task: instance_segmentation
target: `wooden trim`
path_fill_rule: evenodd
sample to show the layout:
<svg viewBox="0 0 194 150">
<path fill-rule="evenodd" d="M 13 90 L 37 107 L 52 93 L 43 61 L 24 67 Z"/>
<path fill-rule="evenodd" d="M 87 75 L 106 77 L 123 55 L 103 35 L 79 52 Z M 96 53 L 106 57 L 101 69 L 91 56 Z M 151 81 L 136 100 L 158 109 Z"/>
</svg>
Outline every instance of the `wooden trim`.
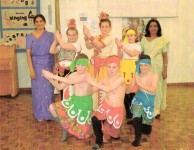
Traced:
<svg viewBox="0 0 194 150">
<path fill-rule="evenodd" d="M 194 86 L 194 82 L 184 82 L 182 83 L 167 83 L 167 86 Z"/>
<path fill-rule="evenodd" d="M 19 93 L 27 93 L 31 94 L 32 92 L 31 93 L 31 88 L 20 88 L 19 91 Z"/>
</svg>

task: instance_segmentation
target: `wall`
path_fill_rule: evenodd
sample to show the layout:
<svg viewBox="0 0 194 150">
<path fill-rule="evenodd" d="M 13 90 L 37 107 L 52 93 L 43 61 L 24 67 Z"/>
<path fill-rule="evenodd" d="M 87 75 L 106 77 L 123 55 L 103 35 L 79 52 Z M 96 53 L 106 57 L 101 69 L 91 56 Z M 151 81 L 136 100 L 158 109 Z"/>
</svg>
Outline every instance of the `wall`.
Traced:
<svg viewBox="0 0 194 150">
<path fill-rule="evenodd" d="M 194 52 L 192 48 L 194 48 L 194 30 L 193 26 L 194 22 L 192 20 L 194 17 L 194 0 L 178 0 L 178 6 L 177 17 L 158 18 L 161 24 L 163 32 L 163 35 L 169 39 L 171 43 L 170 48 L 169 55 L 168 78 L 168 83 L 194 82 L 193 73 L 194 75 L 194 70 L 193 66 L 194 62 Z M 77 22 L 77 28 L 79 32 L 79 41 L 82 45 L 84 54 L 85 53 L 92 57 L 92 51 L 87 50 L 84 43 L 82 31 L 82 27 L 83 23 L 79 21 L 79 15 L 84 12 L 87 14 L 89 22 L 94 21 L 98 21 L 98 15 L 101 10 L 100 5 L 101 0 L 84 0 L 86 1 L 78 0 L 60 0 L 61 18 L 61 30 L 65 41 L 65 30 L 67 23 L 68 19 L 75 18 Z M 30 87 L 30 82 L 29 75 L 26 62 L 26 55 L 23 53 L 18 53 L 19 79 L 19 84 L 20 88 L 26 87 Z M 48 20 L 49 16 L 48 9 L 48 5 L 52 5 L 52 24 L 47 24 L 46 29 L 50 31 L 55 31 L 54 10 L 54 0 L 44 1 L 44 4 L 41 3 L 41 12 Z M 116 37 L 121 38 L 122 22 L 122 18 L 118 17 L 113 17 L 109 19 L 111 19 L 112 23 L 112 34 Z M 114 47 L 114 55 L 116 52 L 116 47 Z M 84 23 L 88 26 L 90 24 Z"/>
</svg>

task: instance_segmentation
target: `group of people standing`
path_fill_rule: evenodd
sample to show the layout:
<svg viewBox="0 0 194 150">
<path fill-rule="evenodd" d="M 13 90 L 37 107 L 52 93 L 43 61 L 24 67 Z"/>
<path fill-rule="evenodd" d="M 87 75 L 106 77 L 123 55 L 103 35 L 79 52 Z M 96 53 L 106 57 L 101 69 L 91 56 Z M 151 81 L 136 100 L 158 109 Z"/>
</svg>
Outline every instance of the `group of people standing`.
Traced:
<svg viewBox="0 0 194 150">
<path fill-rule="evenodd" d="M 83 25 L 83 32 L 85 40 L 86 49 L 93 49 L 94 55 L 90 60 L 85 54 L 81 53 L 81 45 L 77 42 L 78 36 L 78 32 L 75 26 L 71 26 L 66 30 L 67 42 L 63 42 L 61 34 L 58 31 L 54 34 L 45 30 L 46 21 L 44 16 L 39 14 L 34 17 L 34 22 L 36 30 L 26 36 L 26 45 L 27 59 L 29 67 L 32 86 L 33 111 L 36 120 L 40 121 L 47 120 L 55 120 L 61 126 L 63 133 L 60 141 L 66 141 L 69 132 L 80 139 L 85 139 L 94 134 L 96 138 L 95 143 L 91 148 L 96 149 L 102 146 L 104 142 L 111 138 L 116 140 L 120 138 L 120 131 L 123 119 L 124 109 L 126 110 L 126 118 L 131 119 L 135 130 L 135 139 L 132 143 L 133 146 L 140 146 L 141 134 L 151 134 L 151 127 L 154 117 L 160 119 L 160 110 L 165 109 L 166 105 L 166 85 L 168 58 L 169 41 L 162 36 L 160 23 L 156 20 L 151 18 L 146 27 L 146 33 L 140 43 L 136 43 L 136 31 L 130 28 L 126 33 L 125 39 L 122 43 L 118 38 L 114 38 L 111 34 L 111 22 L 107 13 L 101 11 L 99 26 L 101 34 L 96 36 L 92 35 L 87 27 Z M 54 87 L 59 90 L 63 91 L 61 94 L 61 101 L 54 103 Z M 116 42 L 118 56 L 112 55 L 113 47 Z M 57 61 L 54 60 L 53 54 L 58 54 Z"/>
</svg>

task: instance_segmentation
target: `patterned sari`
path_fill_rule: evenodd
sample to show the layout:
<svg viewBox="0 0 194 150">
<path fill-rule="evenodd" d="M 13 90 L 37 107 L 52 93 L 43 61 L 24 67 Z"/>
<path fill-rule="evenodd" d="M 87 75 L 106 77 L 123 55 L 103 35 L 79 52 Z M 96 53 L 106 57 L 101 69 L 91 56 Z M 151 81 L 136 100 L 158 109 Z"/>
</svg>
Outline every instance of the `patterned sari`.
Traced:
<svg viewBox="0 0 194 150">
<path fill-rule="evenodd" d="M 54 41 L 54 37 L 53 33 L 45 31 L 39 38 L 34 37 L 32 33 L 26 36 L 26 49 L 31 49 L 32 62 L 36 76 L 36 79 L 31 79 L 32 97 L 33 109 L 34 115 L 37 120 L 53 120 L 53 118 L 49 110 L 49 105 L 54 102 L 54 89 L 53 87 L 47 79 L 42 76 L 42 69 L 48 70 L 48 71 L 52 72 L 54 63 L 53 58 L 53 57 L 49 52 L 50 47 L 53 41 Z"/>
</svg>

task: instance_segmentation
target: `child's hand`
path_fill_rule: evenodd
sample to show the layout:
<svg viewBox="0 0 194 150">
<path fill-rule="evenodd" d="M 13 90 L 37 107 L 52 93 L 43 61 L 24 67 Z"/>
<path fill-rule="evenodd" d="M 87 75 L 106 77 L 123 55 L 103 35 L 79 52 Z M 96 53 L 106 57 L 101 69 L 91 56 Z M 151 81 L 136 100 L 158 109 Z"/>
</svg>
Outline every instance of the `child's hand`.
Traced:
<svg viewBox="0 0 194 150">
<path fill-rule="evenodd" d="M 43 69 L 42 72 L 43 76 L 47 79 L 49 79 L 53 77 L 53 73 L 52 73 L 48 71 Z"/>
<path fill-rule="evenodd" d="M 91 36 L 88 28 L 84 25 L 83 26 L 83 31 L 84 35 L 88 38 Z"/>
<path fill-rule="evenodd" d="M 121 39 L 120 41 L 118 38 L 115 38 L 115 42 L 117 45 L 117 47 L 121 47 L 122 45 Z"/>
<path fill-rule="evenodd" d="M 62 36 L 58 30 L 55 32 L 55 36 L 57 40 L 60 39 L 62 39 Z"/>
</svg>

